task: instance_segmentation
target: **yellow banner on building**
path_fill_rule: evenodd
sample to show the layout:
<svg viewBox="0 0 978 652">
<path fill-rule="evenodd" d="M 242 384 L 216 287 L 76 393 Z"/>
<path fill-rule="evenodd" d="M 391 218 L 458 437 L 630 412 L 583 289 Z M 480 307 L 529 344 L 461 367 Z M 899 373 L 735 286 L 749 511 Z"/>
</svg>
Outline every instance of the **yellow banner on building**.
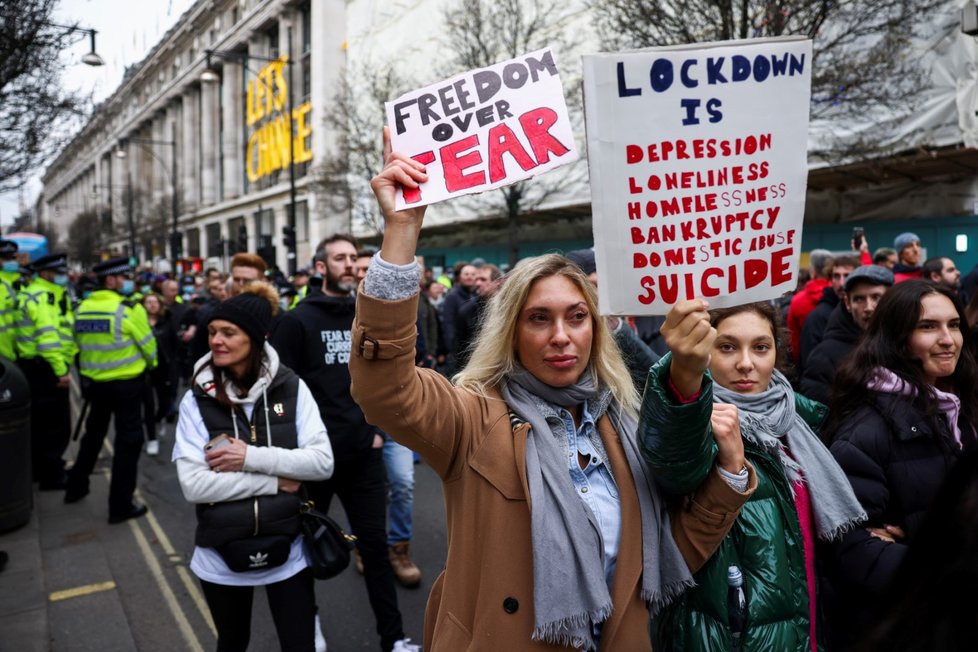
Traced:
<svg viewBox="0 0 978 652">
<path fill-rule="evenodd" d="M 294 163 L 299 164 L 312 160 L 311 141 L 312 126 L 309 119 L 312 107 L 311 102 L 305 102 L 292 110 L 290 115 L 288 111 L 288 83 L 284 67 L 288 65 L 288 57 L 284 55 L 261 69 L 255 79 L 247 81 L 246 100 L 246 124 L 251 129 L 246 148 L 246 171 L 249 182 L 253 183 L 290 165 L 290 133 L 293 139 L 291 152 L 294 156 Z"/>
</svg>

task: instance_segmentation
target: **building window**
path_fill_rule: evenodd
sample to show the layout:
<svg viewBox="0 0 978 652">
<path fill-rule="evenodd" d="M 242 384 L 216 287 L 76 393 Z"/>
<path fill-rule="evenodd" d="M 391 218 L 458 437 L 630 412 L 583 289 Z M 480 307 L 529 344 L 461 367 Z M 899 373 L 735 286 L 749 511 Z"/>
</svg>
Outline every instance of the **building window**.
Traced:
<svg viewBox="0 0 978 652">
<path fill-rule="evenodd" d="M 224 254 L 224 243 L 221 232 L 221 227 L 220 223 L 212 223 L 205 226 L 208 246 L 207 251 L 208 257 L 213 257 L 222 258 Z"/>
<path fill-rule="evenodd" d="M 200 230 L 197 228 L 191 228 L 187 230 L 187 256 L 193 258 L 200 257 Z"/>
<path fill-rule="evenodd" d="M 273 243 L 275 215 L 273 209 L 260 209 L 255 214 L 255 222 L 257 238 L 257 243 L 256 253 L 265 260 L 269 267 L 274 267 L 276 263 L 275 258 L 275 248 Z"/>
<path fill-rule="evenodd" d="M 301 201 L 295 203 L 295 222 L 296 242 L 308 242 L 309 236 L 308 201 Z"/>
<path fill-rule="evenodd" d="M 312 39 L 311 34 L 312 30 L 311 23 L 311 13 L 310 4 L 307 2 L 300 7 L 302 38 L 301 47 L 301 51 L 303 55 L 309 54 L 311 50 L 311 43 Z"/>
<path fill-rule="evenodd" d="M 248 228 L 244 217 L 238 217 L 228 220 L 229 243 L 228 250 L 229 255 L 233 255 L 240 252 L 248 252 Z"/>
<path fill-rule="evenodd" d="M 270 29 L 265 33 L 268 53 L 268 57 L 273 59 L 278 57 L 280 52 L 279 39 L 279 30 L 277 25 Z"/>
</svg>

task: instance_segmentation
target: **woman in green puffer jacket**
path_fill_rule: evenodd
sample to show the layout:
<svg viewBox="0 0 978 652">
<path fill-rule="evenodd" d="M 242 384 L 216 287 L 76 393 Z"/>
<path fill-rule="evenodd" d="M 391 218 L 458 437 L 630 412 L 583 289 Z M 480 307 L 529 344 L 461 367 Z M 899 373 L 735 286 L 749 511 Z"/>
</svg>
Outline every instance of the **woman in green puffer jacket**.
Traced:
<svg viewBox="0 0 978 652">
<path fill-rule="evenodd" d="M 743 436 L 746 461 L 755 467 L 759 485 L 719 549 L 695 577 L 697 586 L 667 608 L 653 623 L 653 643 L 655 650 L 731 650 L 731 632 L 727 604 L 727 568 L 737 566 L 742 572 L 748 609 L 741 650 L 817 652 L 814 551 L 816 538 L 830 541 L 866 518 L 844 474 L 813 431 L 823 419 L 825 407 L 796 394 L 777 367 L 780 336 L 776 313 L 766 302 L 707 312 L 707 302 L 696 299 L 678 304 L 668 314 L 661 332 L 671 351 L 651 369 L 643 401 L 639 430 L 642 451 L 660 487 L 678 499 L 698 485 L 717 463 L 724 474 L 736 475 L 741 469 L 731 468 L 728 460 L 718 461 L 714 436 Z"/>
</svg>

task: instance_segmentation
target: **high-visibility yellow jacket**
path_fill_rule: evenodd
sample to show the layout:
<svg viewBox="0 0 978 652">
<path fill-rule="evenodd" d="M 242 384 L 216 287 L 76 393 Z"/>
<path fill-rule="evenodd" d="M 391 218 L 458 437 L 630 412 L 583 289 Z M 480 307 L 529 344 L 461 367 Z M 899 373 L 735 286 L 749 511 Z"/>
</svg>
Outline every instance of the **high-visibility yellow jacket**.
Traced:
<svg viewBox="0 0 978 652">
<path fill-rule="evenodd" d="M 308 284 L 298 289 L 295 294 L 290 304 L 289 309 L 290 310 L 294 308 L 307 296 L 309 287 Z"/>
<path fill-rule="evenodd" d="M 29 359 L 40 357 L 47 361 L 56 376 L 63 376 L 67 374 L 77 351 L 73 337 L 73 315 L 69 306 L 69 300 L 65 289 L 37 275 L 27 287 L 22 289 L 18 295 L 19 320 L 16 327 L 16 349 L 18 358 Z"/>
<path fill-rule="evenodd" d="M 148 369 L 156 368 L 157 360 L 157 345 L 143 307 L 133 305 L 114 290 L 101 289 L 94 292 L 80 304 L 75 320 L 75 337 L 80 352 L 79 365 L 81 375 L 97 382 L 131 379 L 138 376 Z"/>
<path fill-rule="evenodd" d="M 19 317 L 17 306 L 17 298 L 18 290 L 16 285 L 20 277 L 20 272 L 12 272 L 0 271 L 0 355 L 12 360 L 16 360 L 16 350 L 15 346 L 16 336 L 16 327 Z"/>
</svg>

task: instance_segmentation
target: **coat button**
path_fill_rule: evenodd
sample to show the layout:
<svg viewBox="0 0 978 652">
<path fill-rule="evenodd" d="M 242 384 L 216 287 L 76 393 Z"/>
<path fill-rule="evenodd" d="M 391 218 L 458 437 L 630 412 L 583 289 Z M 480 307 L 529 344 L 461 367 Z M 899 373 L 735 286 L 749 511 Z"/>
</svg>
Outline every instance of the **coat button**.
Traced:
<svg viewBox="0 0 978 652">
<path fill-rule="evenodd" d="M 511 597 L 507 597 L 503 602 L 503 608 L 506 613 L 511 614 L 515 613 L 519 607 L 519 603 L 515 598 Z"/>
</svg>

